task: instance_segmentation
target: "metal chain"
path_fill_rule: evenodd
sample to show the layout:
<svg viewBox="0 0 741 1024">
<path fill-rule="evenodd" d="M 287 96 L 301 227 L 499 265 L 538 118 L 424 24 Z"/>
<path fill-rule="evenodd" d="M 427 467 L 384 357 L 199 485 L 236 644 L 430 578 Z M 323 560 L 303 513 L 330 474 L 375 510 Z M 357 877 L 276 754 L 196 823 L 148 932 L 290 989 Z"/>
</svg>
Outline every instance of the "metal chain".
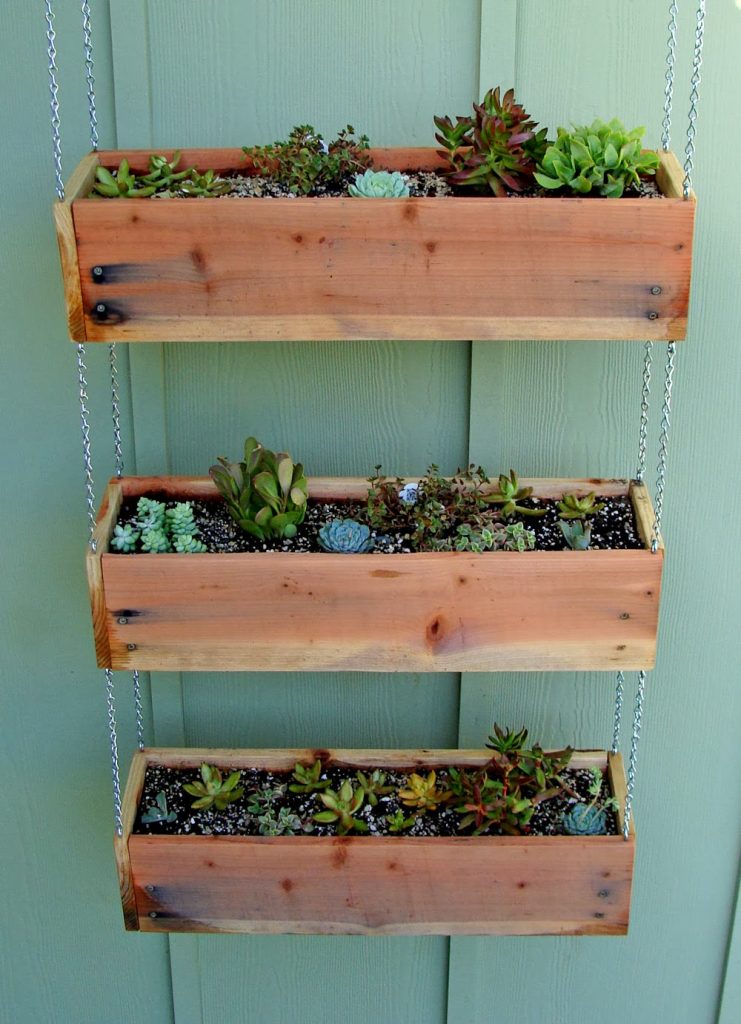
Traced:
<svg viewBox="0 0 741 1024">
<path fill-rule="evenodd" d="M 622 716 L 622 712 L 624 688 L 624 672 L 621 670 L 617 672 L 615 699 L 613 737 L 611 750 L 614 755 L 619 751 Z"/>
<path fill-rule="evenodd" d="M 664 117 L 662 124 L 662 136 L 661 143 L 663 151 L 668 151 L 670 143 L 674 75 L 677 39 L 677 22 L 678 6 L 676 0 L 672 0 L 670 7 L 670 15 L 668 29 L 668 48 L 666 61 Z"/>
<path fill-rule="evenodd" d="M 114 805 L 114 811 L 116 834 L 121 837 L 123 831 L 122 820 L 119 763 L 118 758 L 117 731 L 115 713 L 115 696 L 112 671 L 105 668 L 106 696 L 111 759 L 111 765 Z"/>
<path fill-rule="evenodd" d="M 691 80 L 690 107 L 688 119 L 687 140 L 685 151 L 683 194 L 685 199 L 689 198 L 692 184 L 692 175 L 694 162 L 697 109 L 699 97 L 699 86 L 701 79 L 701 71 L 704 36 L 705 10 L 705 0 L 699 0 L 696 18 L 696 24 L 693 60 L 693 70 Z"/>
<path fill-rule="evenodd" d="M 46 33 L 51 115 L 51 122 L 55 184 L 55 190 L 58 198 L 64 201 L 65 193 L 62 173 L 59 99 L 59 89 L 57 80 L 56 47 L 56 34 L 54 28 L 54 15 L 52 5 L 52 0 L 45 0 L 45 14 L 47 29 Z"/>
<path fill-rule="evenodd" d="M 91 449 L 89 416 L 85 356 L 85 349 L 83 344 L 77 344 L 77 352 L 80 416 L 83 450 L 83 462 L 84 466 L 87 513 L 89 529 L 89 544 L 92 550 L 96 550 L 97 544 L 93 537 L 96 523 L 95 510 L 94 483 L 93 479 Z"/>
<path fill-rule="evenodd" d="M 135 669 L 132 673 L 134 699 L 134 703 L 136 723 L 137 741 L 140 750 L 144 749 L 144 734 L 143 711 L 141 696 L 139 671 Z"/>
<path fill-rule="evenodd" d="M 636 780 L 638 747 L 641 734 L 643 711 L 647 673 L 642 669 L 638 674 L 638 685 L 634 705 L 633 725 L 629 759 L 627 786 L 624 814 L 623 836 L 626 840 L 629 835 Z"/>
<path fill-rule="evenodd" d="M 656 496 L 655 501 L 655 514 L 652 532 L 651 550 L 655 553 L 658 549 L 661 533 L 661 527 L 663 512 L 669 433 L 671 425 L 671 405 L 676 343 L 671 341 L 667 347 L 667 355 L 665 372 L 664 395 L 659 442 L 659 460 L 657 468 Z"/>
<path fill-rule="evenodd" d="M 123 458 L 120 421 L 120 396 L 118 378 L 117 362 L 115 342 L 110 342 L 109 350 L 110 381 L 114 447 L 115 469 L 116 477 L 120 479 L 123 474 Z"/>
<path fill-rule="evenodd" d="M 81 7 L 82 15 L 84 56 L 90 131 L 91 148 L 97 151 L 99 141 L 97 123 L 96 102 L 94 86 L 92 36 L 90 6 L 88 0 L 82 0 Z"/>
<path fill-rule="evenodd" d="M 642 392 L 639 437 L 638 460 L 636 478 L 640 483 L 644 479 L 646 464 L 647 441 L 650 401 L 650 391 L 653 344 L 650 340 L 645 342 L 644 361 L 642 380 Z"/>
</svg>

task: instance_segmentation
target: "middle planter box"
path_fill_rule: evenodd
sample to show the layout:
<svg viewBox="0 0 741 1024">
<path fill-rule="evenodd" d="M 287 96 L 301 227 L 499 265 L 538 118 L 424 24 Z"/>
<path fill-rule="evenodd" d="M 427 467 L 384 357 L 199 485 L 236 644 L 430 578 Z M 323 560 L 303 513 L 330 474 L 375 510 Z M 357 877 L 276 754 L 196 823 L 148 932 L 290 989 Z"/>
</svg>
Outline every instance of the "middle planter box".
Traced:
<svg viewBox="0 0 741 1024">
<path fill-rule="evenodd" d="M 617 550 L 389 554 L 265 553 L 211 554 L 118 554 L 108 548 L 123 498 L 150 494 L 174 500 L 219 499 L 210 478 L 134 477 L 111 481 L 104 497 L 87 565 L 98 666 L 117 670 L 310 671 L 458 672 L 462 671 L 651 669 L 655 660 L 663 548 L 652 554 L 650 543 L 653 511 L 646 487 L 627 480 L 523 479 L 541 499 L 596 491 L 599 496 L 631 495 L 643 549 Z M 308 483 L 313 500 L 363 500 L 368 489 L 365 479 L 315 478 Z"/>
</svg>

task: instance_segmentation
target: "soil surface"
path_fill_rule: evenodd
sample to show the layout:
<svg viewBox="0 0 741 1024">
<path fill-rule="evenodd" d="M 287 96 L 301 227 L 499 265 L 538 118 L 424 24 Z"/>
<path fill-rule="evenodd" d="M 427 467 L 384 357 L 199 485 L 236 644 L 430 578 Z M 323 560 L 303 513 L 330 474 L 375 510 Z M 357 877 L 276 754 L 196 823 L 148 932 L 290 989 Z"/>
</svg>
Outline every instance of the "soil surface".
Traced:
<svg viewBox="0 0 741 1024">
<path fill-rule="evenodd" d="M 360 502 L 309 503 L 305 520 L 299 527 L 297 536 L 291 539 L 261 541 L 242 531 L 230 516 L 222 498 L 210 500 L 193 500 L 193 508 L 200 539 L 206 544 L 208 552 L 252 552 L 275 551 L 322 552 L 316 536 L 324 523 L 332 519 L 351 518 L 367 523 L 366 505 Z M 591 549 L 641 549 L 643 545 L 638 534 L 632 504 L 627 496 L 599 498 L 605 507 L 589 519 L 592 524 Z M 569 550 L 559 526 L 557 501 L 548 499 L 527 498 L 521 502 L 522 506 L 545 510 L 543 517 L 516 516 L 507 522 L 520 522 L 536 533 L 535 551 Z M 412 551 L 408 534 L 372 531 L 376 539 L 375 554 L 408 553 Z M 136 520 L 136 499 L 125 499 L 117 520 L 121 526 Z M 166 501 L 169 508 L 175 504 L 153 491 L 148 497 Z"/>
<path fill-rule="evenodd" d="M 211 808 L 193 812 L 191 805 L 195 798 L 183 791 L 182 783 L 200 780 L 199 769 L 175 769 L 159 766 L 149 766 L 146 772 L 144 788 L 133 831 L 137 834 L 162 835 L 260 835 L 258 816 L 249 812 L 247 806 L 254 791 L 281 788 L 281 795 L 275 799 L 274 810 L 276 817 L 281 807 L 288 807 L 300 820 L 304 828 L 303 835 L 330 836 L 337 834 L 335 825 L 312 822 L 313 815 L 326 809 L 317 794 L 294 794 L 287 788 L 293 780 L 291 774 L 252 769 L 242 769 L 239 785 L 244 787 L 244 794 L 222 812 Z M 401 770 L 383 769 L 386 775 L 385 785 L 393 785 L 394 793 L 379 797 L 376 807 L 365 802 L 357 814 L 368 826 L 368 833 L 350 832 L 352 836 L 402 835 L 420 837 L 471 835 L 473 827 L 460 832 L 458 825 L 460 818 L 449 806 L 423 814 L 403 805 L 396 795 L 397 788 L 405 786 L 408 773 Z M 576 796 L 564 792 L 537 805 L 527 833 L 534 836 L 563 834 L 561 816 L 578 800 L 589 802 L 588 788 L 592 781 L 590 770 L 566 768 L 560 776 Z M 159 792 L 164 792 L 168 811 L 176 814 L 176 821 L 141 824 L 141 813 L 154 805 Z M 354 769 L 329 767 L 320 776 L 330 781 L 330 788 L 337 792 L 345 778 L 357 783 Z M 400 809 L 408 817 L 417 815 L 414 825 L 402 833 L 390 833 L 386 818 Z M 617 818 L 613 811 L 606 810 L 607 834 L 618 834 Z M 448 777 L 447 770 L 436 769 L 438 789 L 445 789 Z M 604 777 L 600 802 L 611 795 Z M 226 765 L 219 765 L 225 779 L 233 769 Z M 494 828 L 487 834 L 502 834 Z M 364 771 L 369 777 L 373 768 Z"/>
</svg>

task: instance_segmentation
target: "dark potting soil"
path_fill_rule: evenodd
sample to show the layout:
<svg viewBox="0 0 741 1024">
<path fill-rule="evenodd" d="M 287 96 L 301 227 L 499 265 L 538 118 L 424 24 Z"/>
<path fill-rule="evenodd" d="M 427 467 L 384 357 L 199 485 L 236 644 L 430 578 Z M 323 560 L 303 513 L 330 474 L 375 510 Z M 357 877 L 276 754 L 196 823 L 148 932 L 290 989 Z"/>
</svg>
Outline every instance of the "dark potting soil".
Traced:
<svg viewBox="0 0 741 1024">
<path fill-rule="evenodd" d="M 192 504 L 200 538 L 210 552 L 260 552 L 267 551 L 322 552 L 317 538 L 321 525 L 330 520 L 348 517 L 367 523 L 366 505 L 361 502 L 309 502 L 306 516 L 295 538 L 261 541 L 241 530 L 228 513 L 226 505 L 219 497 L 211 500 L 194 500 Z M 632 504 L 628 496 L 599 497 L 605 506 L 592 517 L 591 549 L 640 550 L 643 546 L 638 534 Z M 535 533 L 535 550 L 548 551 L 569 550 L 560 528 L 557 500 L 529 498 L 520 502 L 523 506 L 546 511 L 542 517 L 517 516 L 507 522 L 520 521 Z M 377 539 L 373 554 L 408 553 L 412 551 L 408 534 L 373 531 Z M 122 504 L 118 520 L 119 525 L 133 524 L 137 517 L 135 499 L 126 499 Z M 171 507 L 174 503 L 153 491 L 148 497 L 164 501 Z"/>
<path fill-rule="evenodd" d="M 248 811 L 247 806 L 253 793 L 268 788 L 281 790 L 273 805 L 276 817 L 283 806 L 299 818 L 305 831 L 295 833 L 319 836 L 332 836 L 337 834 L 335 825 L 313 822 L 313 815 L 326 809 L 317 794 L 296 794 L 289 791 L 292 774 L 241 768 L 239 786 L 244 786 L 244 794 L 222 812 L 212 808 L 194 811 L 190 807 L 195 798 L 183 791 L 182 783 L 200 780 L 199 768 L 177 769 L 160 766 L 147 766 L 141 801 L 133 830 L 135 834 L 162 835 L 260 835 L 258 816 Z M 459 817 L 448 805 L 423 814 L 403 805 L 396 795 L 397 790 L 405 785 L 410 772 L 382 768 L 386 775 L 385 784 L 395 787 L 391 794 L 379 797 L 376 807 L 365 802 L 356 816 L 368 825 L 368 833 L 350 832 L 351 836 L 407 836 L 422 837 L 470 835 L 474 829 L 458 830 Z M 527 834 L 535 836 L 563 834 L 562 815 L 577 801 L 590 802 L 588 789 L 593 780 L 589 769 L 566 768 L 560 775 L 575 795 L 564 792 L 536 806 Z M 176 821 L 142 824 L 142 812 L 155 805 L 157 794 L 164 792 L 168 811 L 176 813 Z M 330 780 L 330 788 L 337 792 L 345 778 L 356 782 L 355 770 L 329 766 L 320 778 Z M 417 815 L 414 825 L 402 833 L 389 832 L 386 818 L 400 809 L 406 817 Z M 617 818 L 614 812 L 606 810 L 607 834 L 618 834 Z M 437 789 L 446 789 L 448 775 L 445 768 L 436 769 Z M 599 802 L 611 796 L 604 777 Z M 235 769 L 219 764 L 224 778 Z M 502 834 L 494 828 L 487 834 Z M 418 769 L 425 776 L 429 769 Z M 373 768 L 364 770 L 368 777 Z"/>
</svg>

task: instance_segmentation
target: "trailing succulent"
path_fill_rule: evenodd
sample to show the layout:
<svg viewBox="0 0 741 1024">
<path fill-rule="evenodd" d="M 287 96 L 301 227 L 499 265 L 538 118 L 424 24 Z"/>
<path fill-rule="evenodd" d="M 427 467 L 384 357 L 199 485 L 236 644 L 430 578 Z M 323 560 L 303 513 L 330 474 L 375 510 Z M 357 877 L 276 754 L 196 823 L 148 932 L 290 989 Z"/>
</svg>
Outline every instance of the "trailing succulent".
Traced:
<svg viewBox="0 0 741 1024">
<path fill-rule="evenodd" d="M 398 171 L 390 172 L 381 170 L 377 171 L 369 169 L 362 174 L 356 175 L 354 183 L 348 186 L 349 196 L 371 198 L 397 198 L 409 196 L 409 188 L 406 177 Z"/>
<path fill-rule="evenodd" d="M 323 524 L 318 533 L 318 543 L 326 552 L 349 553 L 365 553 L 371 551 L 374 545 L 374 539 L 371 535 L 369 527 L 352 519 L 343 519 L 339 520 L 332 520 Z"/>
<path fill-rule="evenodd" d="M 447 116 L 435 116 L 434 122 L 437 129 L 436 138 L 443 148 L 441 152 L 451 164 L 446 178 L 452 185 L 492 192 L 495 196 L 505 195 L 507 190 L 521 193 L 532 181 L 536 166 L 545 153 L 547 128 L 538 130 L 537 123 L 530 118 L 523 106 L 515 102 L 514 90 L 510 89 L 501 96 L 499 87 L 487 92 L 480 104 L 473 103 L 473 117 L 457 117 L 455 123 Z"/>
<path fill-rule="evenodd" d="M 157 186 L 152 184 L 143 184 L 143 179 L 137 177 L 131 170 L 128 160 L 124 157 L 116 170 L 112 172 L 105 167 L 99 166 L 96 170 L 96 180 L 93 186 L 93 190 L 100 195 L 109 198 L 146 198 L 154 194 L 157 190 Z"/>
<path fill-rule="evenodd" d="M 180 171 L 176 170 L 182 159 L 181 150 L 176 150 L 170 160 L 162 154 L 150 154 L 148 173 L 137 175 L 131 171 L 129 162 L 124 158 L 114 172 L 102 166 L 96 169 L 96 180 L 93 186 L 93 192 L 108 198 L 146 198 L 154 195 L 219 196 L 231 191 L 232 185 L 227 181 L 217 176 L 212 168 L 201 174 L 194 166 Z"/>
<path fill-rule="evenodd" d="M 184 791 L 197 798 L 190 806 L 196 810 L 204 810 L 213 807 L 222 812 L 231 803 L 237 800 L 242 796 L 244 791 L 243 787 L 237 785 L 240 779 L 240 771 L 234 771 L 225 780 L 219 768 L 203 763 L 200 770 L 201 779 L 192 783 L 184 783 L 182 787 Z"/>
<path fill-rule="evenodd" d="M 342 188 L 349 176 L 364 170 L 370 162 L 368 137 L 364 135 L 356 138 L 354 129 L 350 124 L 338 133 L 336 139 L 327 143 L 312 125 L 300 125 L 292 129 L 287 140 L 262 146 L 242 147 L 245 154 L 257 172 L 271 180 L 282 184 L 296 195 L 308 195 L 320 187 L 329 188 Z"/>
<path fill-rule="evenodd" d="M 643 150 L 641 141 L 646 129 L 638 126 L 629 132 L 617 118 L 607 123 L 597 118 L 590 126 L 572 126 L 572 130 L 558 128 L 556 141 L 548 146 L 538 164 L 535 179 L 544 188 L 554 190 L 566 188 L 577 194 L 587 194 L 594 191 L 605 197 L 619 198 L 628 187 L 638 185 L 641 177 L 654 174 L 659 162 L 657 153 Z"/>
<path fill-rule="evenodd" d="M 206 545 L 198 538 L 199 530 L 194 520 L 192 503 L 188 501 L 175 503 L 169 510 L 165 503 L 142 496 L 137 503 L 137 518 L 133 524 L 116 525 L 110 542 L 111 548 L 123 553 L 135 552 L 139 541 L 141 551 L 148 553 L 202 553 L 206 551 Z"/>
<path fill-rule="evenodd" d="M 308 496 L 307 481 L 301 464 L 295 464 L 288 453 L 276 453 L 264 448 L 253 436 L 245 440 L 243 462 L 232 463 L 220 456 L 217 464 L 210 467 L 209 474 L 225 501 L 230 515 L 242 529 L 261 540 L 269 538 L 291 538 L 296 535 L 297 527 L 304 519 Z"/>
</svg>

